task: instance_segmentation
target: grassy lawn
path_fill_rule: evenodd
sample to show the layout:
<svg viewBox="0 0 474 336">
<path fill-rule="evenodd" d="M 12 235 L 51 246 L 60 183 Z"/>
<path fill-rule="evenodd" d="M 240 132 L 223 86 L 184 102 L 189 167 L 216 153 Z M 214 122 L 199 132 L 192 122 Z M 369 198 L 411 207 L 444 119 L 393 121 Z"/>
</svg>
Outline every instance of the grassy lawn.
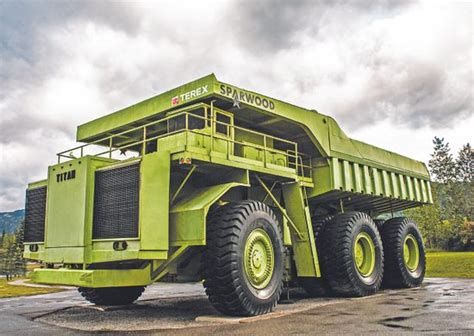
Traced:
<svg viewBox="0 0 474 336">
<path fill-rule="evenodd" d="M 454 252 L 428 251 L 426 255 L 427 259 L 427 264 L 426 277 L 469 278 L 474 278 L 474 252 Z M 0 279 L 0 298 L 6 298 L 10 297 L 34 295 L 52 293 L 61 291 L 64 289 L 56 288 L 42 288 L 10 285 L 5 279 Z"/>
<path fill-rule="evenodd" d="M 474 278 L 474 252 L 427 252 L 426 256 L 427 258 L 427 264 L 426 277 L 446 277 L 469 278 Z"/>
<path fill-rule="evenodd" d="M 0 279 L 0 298 L 4 298 L 20 296 L 34 295 L 51 293 L 56 292 L 62 291 L 64 289 L 54 288 L 41 288 L 22 286 L 17 286 L 11 285 L 4 279 Z"/>
</svg>

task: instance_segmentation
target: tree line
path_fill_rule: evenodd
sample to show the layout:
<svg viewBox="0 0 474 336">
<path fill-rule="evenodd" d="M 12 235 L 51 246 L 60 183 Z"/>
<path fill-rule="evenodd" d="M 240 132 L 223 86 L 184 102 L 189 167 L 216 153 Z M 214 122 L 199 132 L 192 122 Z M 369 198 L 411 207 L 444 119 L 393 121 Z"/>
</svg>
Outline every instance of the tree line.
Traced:
<svg viewBox="0 0 474 336">
<path fill-rule="evenodd" d="M 24 225 L 24 221 L 22 223 L 15 233 L 16 234 L 7 234 L 3 232 L 0 238 L 0 276 L 2 275 L 9 280 L 14 277 L 21 276 L 25 275 L 26 271 L 26 262 L 23 258 L 23 247 Z"/>
<path fill-rule="evenodd" d="M 469 143 L 464 145 L 458 152 L 456 157 L 452 156 L 450 145 L 442 138 L 434 137 L 433 142 L 434 147 L 428 165 L 432 179 L 433 205 L 406 210 L 405 214 L 417 222 L 425 240 L 426 248 L 458 251 L 463 250 L 474 250 L 474 152 Z"/>
</svg>

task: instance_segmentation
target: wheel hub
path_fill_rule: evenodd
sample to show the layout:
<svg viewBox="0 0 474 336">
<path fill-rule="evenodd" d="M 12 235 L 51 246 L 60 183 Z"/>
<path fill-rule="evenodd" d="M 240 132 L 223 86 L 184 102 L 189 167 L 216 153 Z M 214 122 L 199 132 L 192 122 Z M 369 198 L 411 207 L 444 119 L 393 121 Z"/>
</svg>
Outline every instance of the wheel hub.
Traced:
<svg viewBox="0 0 474 336">
<path fill-rule="evenodd" d="M 416 270 L 418 268 L 420 256 L 419 255 L 419 248 L 418 243 L 414 236 L 412 234 L 408 234 L 405 239 L 404 241 L 403 248 L 403 255 L 405 267 L 410 271 L 412 272 Z"/>
<path fill-rule="evenodd" d="M 262 251 L 258 250 L 254 250 L 252 256 L 252 264 L 254 268 L 260 268 L 262 264 L 262 261 L 263 255 Z"/>
<path fill-rule="evenodd" d="M 364 232 L 360 232 L 355 239 L 354 250 L 353 252 L 355 265 L 357 270 L 362 277 L 369 277 L 373 272 L 375 268 L 375 258 L 376 260 L 375 246 L 373 240 L 368 233 Z"/>
<path fill-rule="evenodd" d="M 256 229 L 251 232 L 246 241 L 244 252 L 244 267 L 246 276 L 251 285 L 258 289 L 266 288 L 272 277 L 274 265 L 274 255 L 273 246 L 270 238 L 264 230 L 260 229 Z"/>
</svg>

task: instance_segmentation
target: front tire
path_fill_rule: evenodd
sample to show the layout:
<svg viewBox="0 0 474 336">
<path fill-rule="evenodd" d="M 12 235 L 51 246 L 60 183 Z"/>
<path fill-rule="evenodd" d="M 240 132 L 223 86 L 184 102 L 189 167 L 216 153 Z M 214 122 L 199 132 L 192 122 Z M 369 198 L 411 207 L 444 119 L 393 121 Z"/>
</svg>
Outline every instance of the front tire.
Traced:
<svg viewBox="0 0 474 336">
<path fill-rule="evenodd" d="M 426 263 L 424 247 L 421 234 L 418 229 L 416 224 L 412 220 L 405 217 L 397 217 L 389 220 L 384 223 L 381 232 L 385 253 L 385 274 L 383 280 L 383 286 L 387 288 L 408 288 L 420 286 L 423 281 L 425 273 Z"/>
<path fill-rule="evenodd" d="M 255 201 L 242 201 L 225 205 L 215 210 L 209 217 L 207 225 L 207 240 L 206 249 L 203 256 L 204 270 L 204 287 L 211 303 L 217 310 L 224 314 L 236 316 L 253 316 L 267 313 L 273 310 L 276 305 L 282 291 L 284 266 L 283 247 L 281 231 L 274 213 L 266 204 Z"/>
<path fill-rule="evenodd" d="M 132 286 L 130 287 L 115 287 L 95 288 L 79 287 L 78 290 L 81 295 L 88 301 L 97 305 L 108 305 L 112 306 L 117 305 L 124 305 L 131 304 L 139 298 L 143 292 L 145 288 L 144 286 Z"/>
<path fill-rule="evenodd" d="M 321 239 L 321 255 L 322 273 L 334 293 L 343 296 L 365 296 L 373 294 L 380 288 L 382 280 L 384 267 L 383 259 L 384 254 L 380 235 L 373 221 L 367 214 L 359 212 L 347 212 L 334 217 L 332 221 L 324 227 Z"/>
</svg>

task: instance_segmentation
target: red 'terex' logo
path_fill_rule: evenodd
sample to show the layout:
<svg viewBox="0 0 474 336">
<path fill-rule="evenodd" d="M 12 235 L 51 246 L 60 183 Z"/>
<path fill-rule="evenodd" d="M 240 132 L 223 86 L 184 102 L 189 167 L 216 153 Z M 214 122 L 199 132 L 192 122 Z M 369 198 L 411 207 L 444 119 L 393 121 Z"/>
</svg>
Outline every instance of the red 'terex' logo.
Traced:
<svg viewBox="0 0 474 336">
<path fill-rule="evenodd" d="M 176 96 L 172 98 L 171 101 L 172 105 L 176 105 L 179 104 L 179 96 Z"/>
</svg>

